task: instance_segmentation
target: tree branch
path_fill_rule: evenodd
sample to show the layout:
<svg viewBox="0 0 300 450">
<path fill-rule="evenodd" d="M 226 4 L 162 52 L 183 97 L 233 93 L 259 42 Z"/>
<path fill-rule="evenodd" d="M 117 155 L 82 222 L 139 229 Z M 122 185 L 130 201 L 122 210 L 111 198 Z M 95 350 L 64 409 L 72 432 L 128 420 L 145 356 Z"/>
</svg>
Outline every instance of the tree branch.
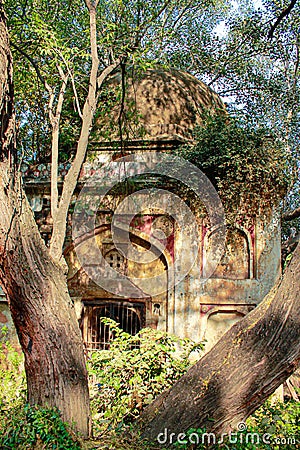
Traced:
<svg viewBox="0 0 300 450">
<path fill-rule="evenodd" d="M 83 163 L 86 153 L 90 131 L 93 121 L 97 103 L 97 90 L 102 84 L 105 79 L 117 66 L 121 62 L 118 60 L 103 71 L 99 77 L 97 77 L 99 66 L 99 62 L 97 46 L 97 33 L 96 10 L 97 1 L 93 2 L 86 0 L 86 5 L 89 11 L 90 19 L 90 44 L 92 65 L 89 80 L 89 87 L 82 112 L 82 125 L 75 156 L 70 169 L 65 177 L 62 192 L 57 211 L 57 219 L 53 224 L 53 231 L 50 246 L 50 254 L 55 260 L 63 263 L 62 258 L 62 251 L 66 230 L 66 226 L 67 216 L 72 196 L 76 187 L 81 167 Z"/>
<path fill-rule="evenodd" d="M 268 34 L 268 38 L 271 39 L 272 39 L 275 31 L 278 26 L 284 18 L 288 16 L 293 8 L 297 2 L 297 0 L 292 0 L 289 6 L 285 9 L 284 9 L 275 22 L 271 27 L 270 30 Z"/>
<path fill-rule="evenodd" d="M 59 127 L 64 97 L 68 81 L 69 75 L 64 73 L 61 67 L 58 65 L 58 69 L 61 79 L 62 79 L 62 83 L 58 98 L 55 114 L 51 111 L 48 113 L 52 115 L 51 125 L 52 127 L 52 139 L 51 162 L 51 214 L 54 221 L 56 219 L 58 204 L 58 169 L 59 147 Z"/>
<path fill-rule="evenodd" d="M 105 80 L 121 63 L 121 59 L 119 57 L 116 61 L 104 69 L 98 77 L 97 80 L 97 84 L 98 90 L 100 89 L 102 85 Z"/>
<path fill-rule="evenodd" d="M 153 23 L 164 11 L 169 5 L 171 2 L 171 0 L 166 0 L 162 6 L 156 13 L 152 15 L 152 17 L 143 23 L 141 25 L 138 31 L 140 33 L 144 36 Z"/>
<path fill-rule="evenodd" d="M 286 221 L 290 221 L 299 217 L 300 217 L 300 207 L 297 208 L 293 210 L 288 211 L 282 215 L 282 220 Z"/>
<path fill-rule="evenodd" d="M 70 78 L 74 95 L 75 99 L 76 106 L 79 117 L 82 119 L 82 113 L 81 109 L 78 95 L 73 74 L 70 69 L 68 63 L 61 52 L 59 50 L 59 54 L 66 67 L 68 74 Z"/>
<path fill-rule="evenodd" d="M 53 90 L 41 73 L 41 72 L 36 61 L 22 49 L 20 47 L 13 43 L 10 45 L 14 48 L 30 62 L 35 70 L 38 78 L 44 87 L 45 87 L 49 94 L 49 116 L 51 124 L 54 119 L 53 113 L 52 111 L 54 100 L 54 95 Z"/>
<path fill-rule="evenodd" d="M 38 78 L 45 87 L 46 80 L 45 82 L 45 80 L 41 73 L 40 69 L 39 69 L 38 65 L 35 60 L 22 49 L 18 46 L 12 42 L 11 41 L 11 46 L 14 48 L 30 62 L 35 70 Z"/>
</svg>

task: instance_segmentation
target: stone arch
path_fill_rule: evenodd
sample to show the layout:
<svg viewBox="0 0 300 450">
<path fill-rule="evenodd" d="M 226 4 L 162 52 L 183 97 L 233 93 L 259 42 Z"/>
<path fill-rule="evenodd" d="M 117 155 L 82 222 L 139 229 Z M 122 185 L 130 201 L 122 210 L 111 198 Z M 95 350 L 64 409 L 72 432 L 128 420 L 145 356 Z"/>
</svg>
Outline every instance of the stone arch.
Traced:
<svg viewBox="0 0 300 450">
<path fill-rule="evenodd" d="M 251 235 L 246 229 L 239 225 L 235 225 L 234 227 L 227 229 L 227 232 L 224 252 L 211 278 L 230 279 L 236 280 L 241 279 L 251 279 L 254 277 L 253 256 L 253 249 Z M 204 236 L 203 251 L 203 266 L 205 267 L 207 255 L 210 250 L 210 241 L 213 234 L 217 232 L 217 229 L 212 229 Z M 209 261 L 211 265 L 213 261 Z"/>
<path fill-rule="evenodd" d="M 201 305 L 202 327 L 202 337 L 200 338 L 207 340 L 205 347 L 206 352 L 210 350 L 225 333 L 227 331 L 237 322 L 243 318 L 254 306 L 248 305 Z"/>
<path fill-rule="evenodd" d="M 157 258 L 155 262 L 143 266 L 144 273 L 139 269 L 139 264 L 135 264 L 124 257 L 115 246 L 111 235 L 110 226 L 104 225 L 99 225 L 92 234 L 90 233 L 80 239 L 80 244 L 85 243 L 88 251 L 90 239 L 96 239 L 103 256 L 111 267 L 122 272 L 125 275 L 129 277 L 147 276 L 147 272 L 152 270 L 163 273 L 163 277 L 166 287 L 163 293 L 152 297 L 147 295 L 142 299 L 129 298 L 125 297 L 121 299 L 107 292 L 92 281 L 80 266 L 76 256 L 76 244 L 71 244 L 65 252 L 65 256 L 70 267 L 69 287 L 71 295 L 75 298 L 79 297 L 83 300 L 85 307 L 83 315 L 81 319 L 85 324 L 84 329 L 86 334 L 89 326 L 93 328 L 94 322 L 98 320 L 92 317 L 86 318 L 86 314 L 91 314 L 92 309 L 88 308 L 89 304 L 92 305 L 95 300 L 111 308 L 115 301 L 119 301 L 120 305 L 123 303 L 140 302 L 144 302 L 145 306 L 145 322 L 147 326 L 164 330 L 168 329 L 168 292 L 170 281 L 168 268 L 172 262 L 172 258 L 157 239 L 151 238 L 151 243 L 149 235 L 135 228 L 130 228 L 129 233 L 131 243 L 137 247 L 152 251 Z M 122 249 L 123 245 L 127 245 L 126 241 L 122 238 L 122 233 L 118 233 L 118 238 L 117 247 Z M 143 292 L 138 284 L 134 285 Z M 95 314 L 97 313 L 95 307 L 94 309 Z"/>
</svg>

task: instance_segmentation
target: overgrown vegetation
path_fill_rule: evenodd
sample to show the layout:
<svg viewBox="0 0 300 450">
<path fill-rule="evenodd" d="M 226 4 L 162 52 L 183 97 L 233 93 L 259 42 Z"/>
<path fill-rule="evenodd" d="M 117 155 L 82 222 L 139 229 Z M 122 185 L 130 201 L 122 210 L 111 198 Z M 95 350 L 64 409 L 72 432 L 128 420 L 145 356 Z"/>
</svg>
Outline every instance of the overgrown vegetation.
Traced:
<svg viewBox="0 0 300 450">
<path fill-rule="evenodd" d="M 174 442 L 174 447 L 181 450 L 192 449 L 203 450 L 209 448 L 213 448 L 217 450 L 225 449 L 240 450 L 260 450 L 267 449 L 278 450 L 282 448 L 289 450 L 293 450 L 298 447 L 300 440 L 300 403 L 290 399 L 290 401 L 285 403 L 278 402 L 274 404 L 269 400 L 251 416 L 245 423 L 241 423 L 239 431 L 234 430 L 230 436 L 217 437 L 212 434 L 207 433 L 205 429 L 193 429 L 189 430 L 184 439 L 181 435 L 180 441 L 186 440 L 186 443 Z M 163 442 L 164 435 L 160 441 Z"/>
<path fill-rule="evenodd" d="M 132 336 L 120 329 L 114 320 L 104 318 L 103 321 L 114 336 L 109 349 L 91 352 L 88 364 L 91 383 L 92 409 L 95 439 L 84 442 L 73 431 L 71 426 L 63 422 L 58 411 L 45 408 L 32 407 L 26 404 L 26 395 L 22 354 L 16 351 L 8 342 L 0 346 L 0 373 L 2 389 L 0 393 L 1 410 L 0 425 L 0 449 L 7 449 L 90 449 L 103 448 L 121 450 L 137 450 L 164 449 L 163 436 L 160 443 L 147 443 L 140 440 L 132 422 L 138 417 L 141 409 L 151 402 L 154 397 L 174 383 L 191 366 L 191 355 L 197 357 L 204 344 L 196 344 L 187 339 L 180 339 L 163 332 L 145 328 L 137 336 Z M 249 450 L 262 449 L 296 449 L 300 436 L 300 402 L 290 401 L 284 404 L 268 402 L 247 420 L 247 428 L 224 439 L 224 443 L 213 445 L 217 449 Z M 174 444 L 174 448 L 188 449 L 198 436 L 199 445 L 191 448 L 202 449 L 207 448 L 208 438 L 204 430 L 191 429 L 186 436 L 187 444 Z M 265 444 L 262 439 L 264 435 L 271 444 Z M 258 435 L 260 440 L 257 446 Z"/>
<path fill-rule="evenodd" d="M 203 115 L 203 125 L 196 128 L 194 135 L 196 144 L 183 146 L 179 150 L 179 155 L 193 163 L 205 173 L 217 189 L 221 197 L 228 217 L 232 211 L 235 215 L 238 208 L 241 214 L 246 213 L 257 212 L 258 207 L 269 209 L 278 204 L 285 194 L 291 182 L 291 176 L 289 168 L 289 158 L 286 150 L 281 141 L 271 136 L 268 129 L 253 127 L 223 113 L 215 116 Z"/>
<path fill-rule="evenodd" d="M 140 448 L 136 434 L 130 428 L 130 424 L 139 414 L 142 408 L 151 402 L 154 397 L 170 386 L 187 371 L 191 364 L 191 355 L 196 356 L 203 348 L 203 344 L 196 344 L 188 339 L 181 339 L 163 332 L 150 329 L 144 329 L 134 337 L 119 328 L 117 323 L 104 317 L 103 321 L 113 336 L 109 349 L 91 352 L 88 363 L 91 385 L 93 425 L 95 438 L 101 437 L 101 445 L 111 448 Z M 22 354 L 19 354 L 8 342 L 2 345 L 0 352 L 1 369 L 0 373 L 2 384 L 5 388 L 1 393 L 0 447 L 4 449 L 24 449 L 28 448 L 59 449 L 79 449 L 82 445 L 70 426 L 63 422 L 58 411 L 52 409 L 32 407 L 26 404 L 26 393 Z M 87 448 L 97 448 L 98 441 L 83 444 Z M 127 437 L 119 436 L 126 426 Z"/>
<path fill-rule="evenodd" d="M 0 380 L 1 384 L 0 397 L 0 448 L 4 450 L 7 449 L 19 450 L 30 449 L 68 449 L 76 450 L 81 448 L 79 442 L 78 438 L 73 432 L 70 426 L 63 422 L 59 411 L 50 409 L 31 406 L 26 403 L 26 391 L 25 374 L 23 360 L 23 354 L 12 346 L 9 341 L 0 344 Z M 2 335 L 4 339 L 7 331 L 3 326 Z"/>
<path fill-rule="evenodd" d="M 7 327 L 3 326 L 1 330 L 2 338 L 2 342 L 0 342 L 0 383 L 1 387 L 0 394 L 0 400 L 1 416 L 7 412 L 12 406 L 18 406 L 25 398 L 26 389 L 25 386 L 25 374 L 23 361 L 24 359 L 22 352 L 15 349 L 7 339 Z"/>
<path fill-rule="evenodd" d="M 197 355 L 203 348 L 203 343 L 197 344 L 188 339 L 181 339 L 166 333 L 148 328 L 142 329 L 137 335 L 133 336 L 121 330 L 113 319 L 103 318 L 102 320 L 114 336 L 109 349 L 91 352 L 88 367 L 92 382 L 92 411 L 94 419 L 94 435 L 107 431 L 120 429 L 137 418 L 142 408 L 151 403 L 156 396 L 169 387 L 186 372 L 191 365 L 191 354 Z"/>
<path fill-rule="evenodd" d="M 82 448 L 78 437 L 72 430 L 70 426 L 62 421 L 60 412 L 56 410 L 26 405 L 15 406 L 9 410 L 9 416 L 3 417 L 1 414 L 0 444 L 2 449 L 12 449 L 16 450 L 33 449 L 61 449 L 78 450 Z"/>
</svg>

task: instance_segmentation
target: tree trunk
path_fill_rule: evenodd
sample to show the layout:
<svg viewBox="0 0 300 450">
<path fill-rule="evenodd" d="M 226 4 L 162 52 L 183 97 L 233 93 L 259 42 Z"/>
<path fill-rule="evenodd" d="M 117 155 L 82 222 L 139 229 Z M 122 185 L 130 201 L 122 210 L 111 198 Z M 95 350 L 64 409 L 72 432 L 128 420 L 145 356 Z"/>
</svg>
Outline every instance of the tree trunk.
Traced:
<svg viewBox="0 0 300 450">
<path fill-rule="evenodd" d="M 299 300 L 300 282 L 300 246 L 298 245 L 292 260 L 281 281 L 257 308 L 230 329 L 216 345 L 171 388 L 162 394 L 150 405 L 146 408 L 141 417 L 140 422 L 143 437 L 155 442 L 160 432 L 161 443 L 168 435 L 166 445 L 170 445 L 170 440 L 176 443 L 176 436 L 180 433 L 184 433 L 191 428 L 204 428 L 217 434 L 228 433 L 258 408 L 296 369 L 300 361 L 300 304 Z M 176 434 L 170 437 L 171 432 Z"/>
<path fill-rule="evenodd" d="M 74 421 L 77 429 L 87 436 L 89 432 L 89 398 L 87 377 L 82 340 L 73 305 L 68 293 L 65 275 L 61 267 L 52 260 L 41 238 L 19 177 L 14 170 L 13 156 L 15 152 L 15 143 L 14 126 L 11 58 L 2 4 L 0 1 L 0 118 L 1 122 L 0 175 L 0 281 L 7 296 L 12 316 L 25 357 L 25 366 L 27 381 L 29 403 L 59 408 L 65 420 L 70 422 Z"/>
</svg>

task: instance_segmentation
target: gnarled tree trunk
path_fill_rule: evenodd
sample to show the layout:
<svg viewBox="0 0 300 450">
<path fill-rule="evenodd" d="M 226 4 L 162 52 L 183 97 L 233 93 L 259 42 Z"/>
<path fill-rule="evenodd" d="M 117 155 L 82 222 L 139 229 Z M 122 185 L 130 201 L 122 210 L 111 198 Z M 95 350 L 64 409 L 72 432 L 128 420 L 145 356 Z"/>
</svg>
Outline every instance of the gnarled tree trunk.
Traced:
<svg viewBox="0 0 300 450">
<path fill-rule="evenodd" d="M 217 434 L 228 433 L 260 406 L 296 369 L 300 361 L 300 304 L 299 300 L 300 282 L 300 246 L 298 245 L 292 260 L 281 281 L 257 308 L 230 329 L 212 349 L 171 388 L 162 394 L 150 405 L 145 409 L 140 422 L 143 437 L 155 441 L 160 433 L 160 441 L 170 446 L 170 441 L 175 442 L 179 433 L 184 433 L 191 428 L 204 428 Z"/>
<path fill-rule="evenodd" d="M 27 380 L 29 403 L 59 408 L 65 420 L 76 422 L 76 427 L 86 436 L 89 431 L 89 395 L 82 340 L 73 305 L 68 293 L 65 274 L 60 266 L 52 260 L 39 232 L 22 186 L 21 180 L 16 171 L 15 156 L 15 144 L 12 79 L 12 64 L 2 2 L 0 0 L 0 121 L 1 125 L 0 146 L 0 282 L 7 296 L 12 316 L 25 357 L 25 367 Z"/>
</svg>

